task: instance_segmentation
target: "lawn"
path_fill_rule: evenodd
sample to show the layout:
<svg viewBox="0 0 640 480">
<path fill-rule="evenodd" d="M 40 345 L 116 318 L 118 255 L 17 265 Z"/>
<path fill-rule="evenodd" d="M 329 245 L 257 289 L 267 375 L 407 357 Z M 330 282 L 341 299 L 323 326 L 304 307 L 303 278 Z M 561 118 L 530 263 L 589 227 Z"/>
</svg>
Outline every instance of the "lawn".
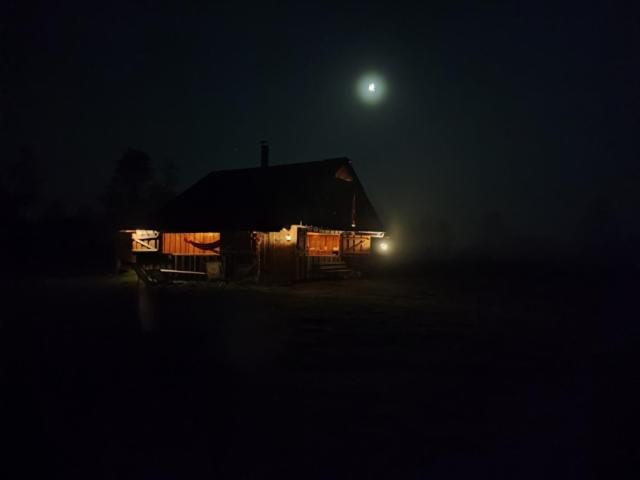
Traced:
<svg viewBox="0 0 640 480">
<path fill-rule="evenodd" d="M 5 399 L 6 432 L 15 449 L 14 460 L 25 469 L 63 478 L 420 478 L 585 478 L 633 459 L 638 447 L 622 439 L 637 401 L 638 375 L 628 366 L 637 359 L 637 343 L 625 290 L 635 288 L 630 278 L 614 279 L 599 274 L 549 269 L 510 270 L 440 267 L 417 274 L 379 274 L 370 278 L 302 283 L 288 286 L 188 284 L 166 287 L 144 287 L 130 275 L 39 280 L 13 287 L 12 314 L 3 320 L 4 377 L 11 393 Z"/>
</svg>

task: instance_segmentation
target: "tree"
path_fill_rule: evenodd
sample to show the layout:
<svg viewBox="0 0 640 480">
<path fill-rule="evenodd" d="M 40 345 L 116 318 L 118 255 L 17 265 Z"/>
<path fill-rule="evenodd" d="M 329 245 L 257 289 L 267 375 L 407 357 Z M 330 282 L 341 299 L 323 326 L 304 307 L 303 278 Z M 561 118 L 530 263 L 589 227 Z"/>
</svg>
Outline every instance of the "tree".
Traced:
<svg viewBox="0 0 640 480">
<path fill-rule="evenodd" d="M 104 197 L 105 206 L 110 219 L 119 226 L 142 221 L 150 206 L 148 200 L 154 177 L 154 171 L 150 157 L 144 152 L 129 148 L 118 161 L 114 172 Z"/>
<path fill-rule="evenodd" d="M 143 225 L 153 211 L 175 196 L 176 168 L 172 161 L 166 161 L 160 170 L 159 179 L 156 173 L 151 158 L 144 152 L 129 148 L 118 161 L 113 175 L 104 196 L 104 203 L 110 220 L 117 228 Z"/>
<path fill-rule="evenodd" d="M 151 185 L 149 196 L 149 201 L 155 205 L 160 206 L 164 204 L 174 197 L 176 193 L 177 175 L 177 169 L 175 164 L 171 159 L 166 159 L 161 165 L 158 173 L 158 177 Z"/>
</svg>

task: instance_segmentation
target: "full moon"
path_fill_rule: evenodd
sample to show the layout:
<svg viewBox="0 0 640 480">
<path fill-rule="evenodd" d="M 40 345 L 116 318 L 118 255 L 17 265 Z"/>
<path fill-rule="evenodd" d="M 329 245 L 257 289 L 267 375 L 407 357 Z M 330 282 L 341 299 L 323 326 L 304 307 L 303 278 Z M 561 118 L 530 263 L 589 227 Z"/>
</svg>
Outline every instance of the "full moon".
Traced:
<svg viewBox="0 0 640 480">
<path fill-rule="evenodd" d="M 357 80 L 355 84 L 357 96 L 365 103 L 373 106 L 382 103 L 385 99 L 388 90 L 385 78 L 380 74 L 372 70 L 361 75 Z"/>
</svg>

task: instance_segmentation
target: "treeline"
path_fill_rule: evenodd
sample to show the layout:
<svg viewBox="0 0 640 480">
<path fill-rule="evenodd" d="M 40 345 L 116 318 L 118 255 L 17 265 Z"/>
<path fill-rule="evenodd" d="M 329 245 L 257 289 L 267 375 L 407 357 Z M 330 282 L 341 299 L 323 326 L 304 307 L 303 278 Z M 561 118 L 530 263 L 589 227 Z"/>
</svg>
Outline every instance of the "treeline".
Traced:
<svg viewBox="0 0 640 480">
<path fill-rule="evenodd" d="M 78 274 L 112 272 L 116 268 L 115 247 L 115 234 L 119 228 L 134 228 L 147 222 L 156 210 L 175 195 L 177 176 L 176 166 L 171 161 L 157 167 L 146 152 L 128 148 L 115 162 L 112 176 L 105 190 L 98 193 L 93 202 L 69 207 L 61 202 L 44 199 L 43 185 L 46 180 L 35 156 L 31 150 L 25 147 L 0 173 L 0 245 L 4 254 L 5 271 L 12 275 L 28 276 Z"/>
</svg>

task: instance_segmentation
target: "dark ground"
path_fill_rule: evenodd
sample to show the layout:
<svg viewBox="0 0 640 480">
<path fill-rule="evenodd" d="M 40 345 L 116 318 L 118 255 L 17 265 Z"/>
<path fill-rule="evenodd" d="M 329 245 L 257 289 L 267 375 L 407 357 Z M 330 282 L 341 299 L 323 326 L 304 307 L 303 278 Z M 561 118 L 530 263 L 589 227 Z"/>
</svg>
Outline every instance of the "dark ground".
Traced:
<svg viewBox="0 0 640 480">
<path fill-rule="evenodd" d="M 8 313 L 2 320 L 3 429 L 6 478 L 132 478 L 155 479 L 210 478 L 619 478 L 638 469 L 637 410 L 639 404 L 637 273 L 543 266 L 488 267 L 449 265 L 427 268 L 421 275 L 392 274 L 365 279 L 305 283 L 290 287 L 194 286 L 139 288 L 131 276 L 36 280 L 19 280 L 4 288 Z"/>
</svg>

